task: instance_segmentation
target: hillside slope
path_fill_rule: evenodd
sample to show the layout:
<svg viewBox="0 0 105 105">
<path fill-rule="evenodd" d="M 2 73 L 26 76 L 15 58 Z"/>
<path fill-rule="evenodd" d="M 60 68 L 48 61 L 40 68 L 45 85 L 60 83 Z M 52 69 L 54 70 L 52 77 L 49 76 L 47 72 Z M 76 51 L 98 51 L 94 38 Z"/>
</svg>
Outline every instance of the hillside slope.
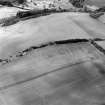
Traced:
<svg viewBox="0 0 105 105">
<path fill-rule="evenodd" d="M 0 27 L 0 63 L 2 58 L 4 60 L 0 66 L 0 105 L 104 105 L 105 103 L 105 54 L 103 49 L 96 45 L 96 38 L 101 39 L 105 39 L 105 25 L 98 20 L 91 18 L 88 13 L 82 13 L 66 12 L 64 13 L 58 13 L 40 17 L 38 18 L 29 19 L 25 21 L 21 21 L 16 24 L 10 26 L 4 27 Z M 104 40 L 99 40 L 102 42 Z M 103 47 L 105 44 L 102 44 Z"/>
</svg>

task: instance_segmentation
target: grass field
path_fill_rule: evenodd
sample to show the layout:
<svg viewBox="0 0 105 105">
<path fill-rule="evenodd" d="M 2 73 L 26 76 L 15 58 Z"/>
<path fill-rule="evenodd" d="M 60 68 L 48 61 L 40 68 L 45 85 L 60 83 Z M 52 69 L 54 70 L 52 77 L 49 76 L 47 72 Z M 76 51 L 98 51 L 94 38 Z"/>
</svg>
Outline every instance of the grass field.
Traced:
<svg viewBox="0 0 105 105">
<path fill-rule="evenodd" d="M 105 0 L 89 0 L 88 3 L 92 5 L 95 5 L 100 7 L 105 6 Z"/>
</svg>

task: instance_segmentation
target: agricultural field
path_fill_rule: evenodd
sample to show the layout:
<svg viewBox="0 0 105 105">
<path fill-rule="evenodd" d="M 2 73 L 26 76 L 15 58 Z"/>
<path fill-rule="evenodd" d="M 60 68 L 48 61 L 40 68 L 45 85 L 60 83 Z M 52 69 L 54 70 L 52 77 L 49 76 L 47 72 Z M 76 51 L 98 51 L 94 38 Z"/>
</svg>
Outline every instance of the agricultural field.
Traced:
<svg viewBox="0 0 105 105">
<path fill-rule="evenodd" d="M 96 19 L 91 17 L 88 12 L 66 11 L 56 11 L 52 8 L 53 12 L 45 9 L 39 10 L 33 9 L 33 11 L 25 10 L 21 8 L 1 6 L 0 10 L 0 70 L 0 105 L 105 105 L 105 23 L 104 19 L 105 15 Z M 103 2 L 98 3 L 98 0 L 96 2 L 92 0 L 92 2 L 88 2 L 91 4 L 101 6 Z M 60 1 L 59 5 L 63 4 Z M 12 24 L 13 20 L 16 23 Z M 3 26 L 2 23 L 6 23 Z"/>
<path fill-rule="evenodd" d="M 90 1 L 87 0 L 88 4 L 93 5 L 95 5 L 99 7 L 105 6 L 105 0 L 88 0 Z"/>
</svg>

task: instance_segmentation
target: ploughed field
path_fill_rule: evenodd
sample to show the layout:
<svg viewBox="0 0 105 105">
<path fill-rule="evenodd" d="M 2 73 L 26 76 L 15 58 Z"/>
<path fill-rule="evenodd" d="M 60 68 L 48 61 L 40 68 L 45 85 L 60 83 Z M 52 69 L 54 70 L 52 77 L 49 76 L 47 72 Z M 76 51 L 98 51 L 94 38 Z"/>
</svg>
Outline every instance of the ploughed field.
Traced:
<svg viewBox="0 0 105 105">
<path fill-rule="evenodd" d="M 105 36 L 105 26 L 102 21 L 91 18 L 88 13 L 82 13 L 67 12 L 63 13 L 57 13 L 46 16 L 21 21 L 17 23 L 10 26 L 0 27 L 0 87 L 0 105 L 104 105 L 105 103 L 105 91 L 104 93 L 105 87 L 105 48 L 104 44 Z"/>
</svg>

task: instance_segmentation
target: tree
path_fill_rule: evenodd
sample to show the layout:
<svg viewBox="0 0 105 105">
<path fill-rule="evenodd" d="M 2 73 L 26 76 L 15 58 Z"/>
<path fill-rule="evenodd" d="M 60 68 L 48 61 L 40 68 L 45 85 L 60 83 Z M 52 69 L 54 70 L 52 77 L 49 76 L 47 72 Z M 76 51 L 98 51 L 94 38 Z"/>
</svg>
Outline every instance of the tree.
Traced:
<svg viewBox="0 0 105 105">
<path fill-rule="evenodd" d="M 27 1 L 25 0 L 18 0 L 16 1 L 20 4 L 22 4 Z"/>
<path fill-rule="evenodd" d="M 0 0 L 0 3 L 3 4 L 15 3 L 22 4 L 28 0 Z"/>
<path fill-rule="evenodd" d="M 84 2 L 87 0 L 69 0 L 69 3 L 70 1 L 73 5 L 74 6 L 78 8 L 82 8 L 84 4 Z"/>
</svg>

